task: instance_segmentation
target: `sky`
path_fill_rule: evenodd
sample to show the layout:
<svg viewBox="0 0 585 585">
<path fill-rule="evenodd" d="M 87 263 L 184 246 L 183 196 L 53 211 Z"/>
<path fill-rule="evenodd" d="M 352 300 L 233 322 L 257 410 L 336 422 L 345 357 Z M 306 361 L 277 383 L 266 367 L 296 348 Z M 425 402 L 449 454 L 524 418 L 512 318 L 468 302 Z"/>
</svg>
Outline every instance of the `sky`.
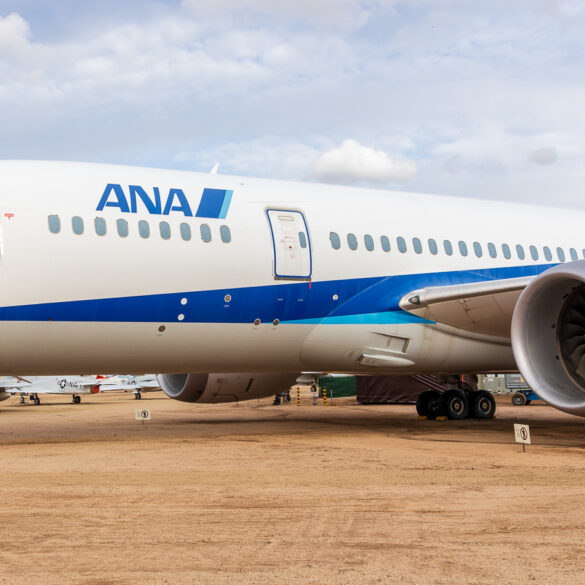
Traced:
<svg viewBox="0 0 585 585">
<path fill-rule="evenodd" d="M 580 0 L 489 0 L 278 0 L 101 0 L 92 4 L 73 0 L 0 0 L 0 159 L 72 160 L 207 171 L 218 161 L 220 173 L 319 182 L 585 208 L 585 4 Z"/>
</svg>

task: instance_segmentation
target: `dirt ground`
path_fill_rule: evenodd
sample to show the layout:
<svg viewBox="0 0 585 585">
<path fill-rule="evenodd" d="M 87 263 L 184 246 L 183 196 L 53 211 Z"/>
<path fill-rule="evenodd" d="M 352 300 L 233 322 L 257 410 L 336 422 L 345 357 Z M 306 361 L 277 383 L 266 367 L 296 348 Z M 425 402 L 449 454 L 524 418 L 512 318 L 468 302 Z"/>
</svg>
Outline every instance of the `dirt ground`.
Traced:
<svg viewBox="0 0 585 585">
<path fill-rule="evenodd" d="M 360 584 L 395 583 L 424 585 L 483 584 L 573 584 L 585 581 L 585 420 L 560 413 L 547 406 L 512 407 L 500 399 L 497 421 L 419 422 L 413 406 L 360 406 L 352 399 L 338 399 L 328 406 L 311 406 L 308 394 L 300 405 L 272 406 L 271 400 L 233 405 L 194 405 L 178 403 L 154 392 L 138 403 L 129 394 L 84 396 L 80 405 L 70 404 L 65 396 L 44 397 L 41 406 L 19 405 L 16 397 L 0 404 L 0 585 L 43 584 L 138 584 L 142 585 L 209 584 Z M 525 453 L 514 441 L 512 425 L 515 416 L 530 424 L 533 443 Z M 136 407 L 149 408 L 153 420 L 144 424 L 134 421 Z"/>
</svg>

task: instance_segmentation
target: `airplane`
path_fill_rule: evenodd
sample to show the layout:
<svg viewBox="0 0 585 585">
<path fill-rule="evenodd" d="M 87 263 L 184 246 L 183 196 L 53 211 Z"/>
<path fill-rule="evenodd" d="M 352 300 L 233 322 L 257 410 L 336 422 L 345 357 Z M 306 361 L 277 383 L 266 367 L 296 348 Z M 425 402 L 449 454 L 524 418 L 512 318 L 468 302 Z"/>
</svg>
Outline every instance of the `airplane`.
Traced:
<svg viewBox="0 0 585 585">
<path fill-rule="evenodd" d="M 81 376 L 67 377 L 60 376 L 56 377 L 47 376 L 35 377 L 26 378 L 20 377 L 13 377 L 0 380 L 0 391 L 8 397 L 15 395 L 19 395 L 21 404 L 24 404 L 26 395 L 36 405 L 40 405 L 40 400 L 39 395 L 48 394 L 63 394 L 72 396 L 72 403 L 77 404 L 81 403 L 81 395 L 86 394 L 94 394 L 99 392 L 98 380 L 94 377 L 85 377 Z"/>
<path fill-rule="evenodd" d="M 0 374 L 13 375 L 25 371 L 35 375 L 89 371 L 157 371 L 160 386 L 169 397 L 186 402 L 225 402 L 270 396 L 287 389 L 306 373 L 342 373 L 362 375 L 458 374 L 520 371 L 533 390 L 548 403 L 565 412 L 585 417 L 585 248 L 584 211 L 394 191 L 110 165 L 44 161 L 0 161 L 0 274 L 5 285 L 0 290 Z M 453 389 L 439 396 L 433 395 L 421 407 L 432 411 L 438 406 L 452 418 L 492 416 L 495 406 L 483 393 Z"/>
<path fill-rule="evenodd" d="M 159 391 L 161 388 L 155 374 L 149 374 L 140 376 L 126 375 L 107 376 L 103 378 L 99 376 L 99 393 L 114 391 L 132 392 L 136 400 L 141 400 L 143 392 Z"/>
</svg>

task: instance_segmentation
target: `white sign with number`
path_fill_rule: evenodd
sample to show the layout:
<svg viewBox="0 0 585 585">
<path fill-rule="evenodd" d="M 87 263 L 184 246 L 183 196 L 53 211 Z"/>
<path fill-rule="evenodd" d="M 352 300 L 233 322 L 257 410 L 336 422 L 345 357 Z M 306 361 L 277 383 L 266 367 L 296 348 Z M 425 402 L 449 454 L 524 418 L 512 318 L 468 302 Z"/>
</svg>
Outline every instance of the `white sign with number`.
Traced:
<svg viewBox="0 0 585 585">
<path fill-rule="evenodd" d="M 529 426 L 524 424 L 514 424 L 515 439 L 517 443 L 531 444 Z"/>
<path fill-rule="evenodd" d="M 147 409 L 136 409 L 135 412 L 135 419 L 141 421 L 150 421 L 151 419 L 151 414 L 149 410 Z"/>
</svg>

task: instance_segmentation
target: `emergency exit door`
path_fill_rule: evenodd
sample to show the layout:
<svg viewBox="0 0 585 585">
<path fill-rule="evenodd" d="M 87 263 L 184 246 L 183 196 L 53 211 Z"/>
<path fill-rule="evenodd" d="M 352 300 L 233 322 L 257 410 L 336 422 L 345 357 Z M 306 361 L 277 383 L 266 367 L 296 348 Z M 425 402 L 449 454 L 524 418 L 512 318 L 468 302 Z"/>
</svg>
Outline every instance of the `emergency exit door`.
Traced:
<svg viewBox="0 0 585 585">
<path fill-rule="evenodd" d="M 310 280 L 312 272 L 312 260 L 310 242 L 306 221 L 302 212 L 298 211 L 275 209 L 270 209 L 266 211 L 271 231 L 274 255 L 274 279 Z"/>
</svg>

